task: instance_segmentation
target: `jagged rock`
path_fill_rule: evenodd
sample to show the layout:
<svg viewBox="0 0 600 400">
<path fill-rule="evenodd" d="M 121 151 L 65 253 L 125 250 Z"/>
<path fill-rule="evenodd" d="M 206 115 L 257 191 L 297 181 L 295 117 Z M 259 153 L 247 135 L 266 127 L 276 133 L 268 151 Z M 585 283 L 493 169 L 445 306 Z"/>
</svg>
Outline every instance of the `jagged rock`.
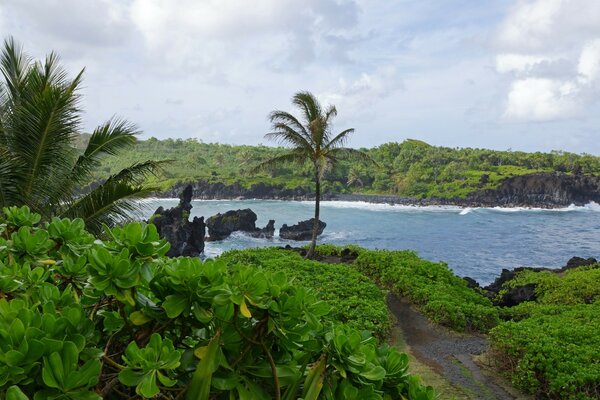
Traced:
<svg viewBox="0 0 600 400">
<path fill-rule="evenodd" d="M 520 206 L 543 207 L 552 207 L 567 206 L 571 204 L 584 205 L 591 201 L 600 202 L 600 177 L 584 175 L 570 175 L 558 172 L 551 173 L 537 173 L 511 177 L 504 180 L 497 188 L 478 191 L 467 196 L 466 202 L 477 205 Z"/>
<path fill-rule="evenodd" d="M 525 267 L 519 267 L 512 270 L 503 269 L 500 276 L 496 278 L 494 282 L 483 289 L 486 295 L 493 301 L 495 305 L 510 307 L 517 305 L 525 301 L 534 301 L 536 298 L 535 290 L 537 285 L 531 283 L 511 288 L 506 288 L 505 284 L 515 278 L 517 274 L 523 271 L 540 272 L 546 271 L 558 274 L 562 273 L 568 270 L 582 266 L 596 264 L 597 260 L 593 258 L 584 259 L 580 257 L 572 257 L 564 267 L 557 269 Z M 500 296 L 502 289 L 506 289 L 504 293 Z M 463 278 L 469 280 L 473 280 L 470 278 Z"/>
<path fill-rule="evenodd" d="M 563 269 L 569 269 L 584 266 L 596 264 L 598 261 L 594 258 L 591 257 L 587 259 L 586 259 L 576 256 L 571 258 Z"/>
<path fill-rule="evenodd" d="M 478 282 L 472 278 L 468 277 L 463 277 L 463 281 L 464 279 L 467 283 L 468 287 L 475 289 L 476 288 L 480 288 L 480 286 Z"/>
<path fill-rule="evenodd" d="M 203 217 L 195 217 L 190 223 L 189 216 L 192 207 L 191 203 L 192 195 L 192 186 L 187 186 L 181 194 L 178 206 L 166 210 L 162 207 L 159 207 L 151 218 L 149 222 L 154 224 L 157 228 L 159 235 L 170 243 L 171 247 L 167 255 L 171 257 L 184 256 L 198 256 L 203 252 L 204 248 L 205 225 Z"/>
<path fill-rule="evenodd" d="M 312 237 L 312 233 L 314 221 L 314 217 L 309 220 L 302 221 L 295 225 L 289 226 L 285 224 L 280 228 L 279 234 L 281 238 L 291 240 L 301 241 L 306 240 L 310 240 Z M 326 226 L 326 223 L 322 221 L 319 221 L 319 226 L 318 235 L 322 234 Z"/>
<path fill-rule="evenodd" d="M 210 217 L 206 221 L 210 241 L 222 240 L 228 237 L 235 231 L 240 231 L 253 234 L 262 231 L 255 226 L 257 215 L 250 209 L 244 209 L 242 210 L 234 210 L 228 211 L 222 214 L 220 213 Z M 267 232 L 265 230 L 265 237 Z M 267 229 L 268 225 L 264 228 Z"/>
<path fill-rule="evenodd" d="M 274 224 L 275 224 L 275 220 L 269 220 L 268 224 L 265 227 L 261 229 L 257 229 L 257 230 L 253 232 L 249 232 L 250 236 L 257 238 L 265 238 L 270 239 L 274 237 L 274 233 L 275 229 Z"/>
</svg>

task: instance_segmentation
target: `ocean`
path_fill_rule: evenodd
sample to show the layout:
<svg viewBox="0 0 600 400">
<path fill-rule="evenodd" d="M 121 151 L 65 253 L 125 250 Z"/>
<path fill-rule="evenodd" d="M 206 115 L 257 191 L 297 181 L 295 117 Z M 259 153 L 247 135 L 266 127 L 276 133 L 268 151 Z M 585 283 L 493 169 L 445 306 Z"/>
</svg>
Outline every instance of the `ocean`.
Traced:
<svg viewBox="0 0 600 400">
<path fill-rule="evenodd" d="M 357 202 L 325 201 L 321 203 L 321 220 L 328 224 L 319 242 L 339 245 L 354 244 L 373 249 L 408 249 L 416 251 L 422 258 L 434 261 L 444 261 L 457 275 L 472 277 L 483 285 L 491 283 L 502 270 L 523 266 L 558 268 L 565 265 L 572 256 L 600 258 L 600 205 L 593 203 L 580 207 L 573 206 L 557 209 L 501 208 L 466 208 L 447 206 L 418 207 Z M 207 217 L 230 210 L 250 208 L 257 214 L 257 227 L 264 227 L 270 218 L 275 220 L 275 239 L 255 239 L 238 232 L 226 240 L 206 243 L 205 252 L 206 257 L 215 257 L 227 250 L 253 247 L 293 245 L 298 246 L 308 242 L 293 242 L 278 238 L 278 229 L 284 223 L 290 225 L 313 217 L 314 202 L 263 200 L 193 200 L 191 215 Z M 168 208 L 176 206 L 179 199 L 151 199 L 143 201 L 142 218 L 148 219 L 155 209 L 161 206 Z"/>
</svg>

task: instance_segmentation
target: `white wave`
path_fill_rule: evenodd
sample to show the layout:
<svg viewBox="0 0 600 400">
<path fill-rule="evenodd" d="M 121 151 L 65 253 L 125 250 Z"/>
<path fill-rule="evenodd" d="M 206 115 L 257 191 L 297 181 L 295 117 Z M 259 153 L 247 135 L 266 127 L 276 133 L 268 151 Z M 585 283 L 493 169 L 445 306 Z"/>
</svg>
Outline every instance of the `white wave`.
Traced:
<svg viewBox="0 0 600 400">
<path fill-rule="evenodd" d="M 475 210 L 476 209 L 474 209 L 470 207 L 467 207 L 463 209 L 459 214 L 460 215 L 466 215 L 470 213 Z"/>
<path fill-rule="evenodd" d="M 566 207 L 556 208 L 525 207 L 499 207 L 487 208 L 487 209 L 500 212 L 512 213 L 515 212 L 600 212 L 600 204 L 593 202 L 587 204 L 582 206 L 577 206 L 573 204 Z"/>
<path fill-rule="evenodd" d="M 415 205 L 405 205 L 381 203 L 373 203 L 361 201 L 322 201 L 320 206 L 334 208 L 342 208 L 363 209 L 373 211 L 385 211 L 408 212 L 459 212 L 464 209 L 458 206 L 440 205 L 421 206 Z M 312 205 L 315 203 L 311 201 L 302 201 L 301 203 Z"/>
</svg>

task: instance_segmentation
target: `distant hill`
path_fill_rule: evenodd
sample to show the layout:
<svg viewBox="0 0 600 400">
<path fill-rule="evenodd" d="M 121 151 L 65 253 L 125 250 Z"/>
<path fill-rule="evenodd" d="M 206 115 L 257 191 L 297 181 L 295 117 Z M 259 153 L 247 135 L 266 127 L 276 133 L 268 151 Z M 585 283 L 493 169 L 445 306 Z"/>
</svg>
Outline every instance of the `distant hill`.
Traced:
<svg viewBox="0 0 600 400">
<path fill-rule="evenodd" d="M 333 171 L 326 175 L 325 190 L 332 193 L 388 194 L 420 198 L 464 198 L 476 191 L 496 188 L 506 178 L 540 172 L 563 172 L 569 174 L 600 175 L 600 157 L 557 151 L 546 153 L 534 153 L 466 148 L 459 149 L 433 146 L 418 140 L 408 139 L 400 143 L 388 143 L 366 150 L 382 167 L 367 166 L 354 162 L 343 162 Z M 138 141 L 135 147 L 115 157 L 107 158 L 102 167 L 96 171 L 95 180 L 103 179 L 127 165 L 149 159 L 159 160 L 166 159 L 173 160 L 165 169 L 164 175 L 152 179 L 152 183 L 165 190 L 180 182 L 195 182 L 222 183 L 226 185 L 237 183 L 245 188 L 255 184 L 280 185 L 286 188 L 312 190 L 312 174 L 309 166 L 282 166 L 263 173 L 249 174 L 250 168 L 263 160 L 282 153 L 285 149 L 276 147 L 217 144 L 209 144 L 190 139 L 172 139 L 160 140 L 152 138 L 148 140 Z M 82 136 L 80 144 L 85 143 L 88 137 Z"/>
</svg>

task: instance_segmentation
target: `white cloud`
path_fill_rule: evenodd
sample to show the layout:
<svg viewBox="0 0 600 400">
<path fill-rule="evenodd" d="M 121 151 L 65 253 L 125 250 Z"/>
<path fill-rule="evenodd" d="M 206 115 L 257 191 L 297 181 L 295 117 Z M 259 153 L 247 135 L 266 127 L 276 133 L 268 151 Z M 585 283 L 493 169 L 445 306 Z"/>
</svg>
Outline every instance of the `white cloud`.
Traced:
<svg viewBox="0 0 600 400">
<path fill-rule="evenodd" d="M 535 121 L 546 121 L 575 116 L 578 112 L 579 106 L 577 98 L 578 88 L 569 82 L 564 83 L 556 80 L 537 78 L 529 78 L 513 81 L 508 94 L 508 102 L 505 114 L 507 117 Z"/>
<path fill-rule="evenodd" d="M 496 37 L 496 42 L 499 53 L 496 57 L 496 71 L 501 74 L 508 74 L 513 78 L 508 88 L 505 117 L 528 121 L 544 121 L 578 117 L 585 114 L 585 110 L 600 99 L 600 88 L 594 83 L 600 74 L 600 0 L 519 0 L 501 24 Z"/>
</svg>

